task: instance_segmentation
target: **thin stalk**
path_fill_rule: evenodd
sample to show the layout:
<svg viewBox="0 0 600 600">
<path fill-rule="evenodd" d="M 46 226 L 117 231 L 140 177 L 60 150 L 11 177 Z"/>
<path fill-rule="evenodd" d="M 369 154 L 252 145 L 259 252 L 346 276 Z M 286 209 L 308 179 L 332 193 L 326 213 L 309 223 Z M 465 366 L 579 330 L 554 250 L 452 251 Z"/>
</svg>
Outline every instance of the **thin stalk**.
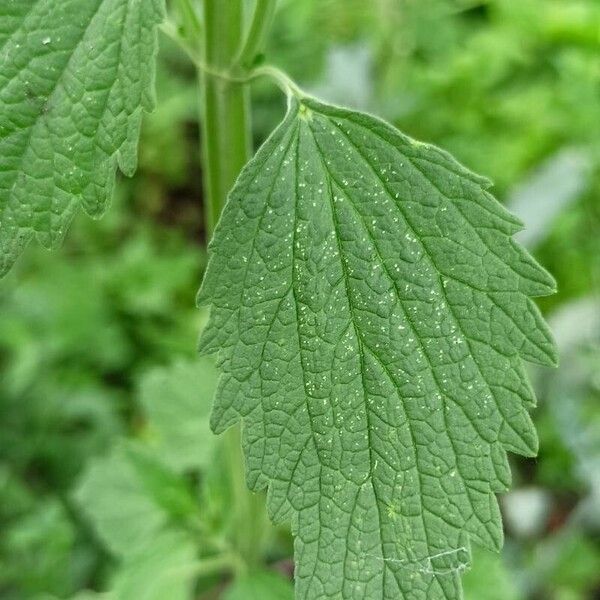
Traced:
<svg viewBox="0 0 600 600">
<path fill-rule="evenodd" d="M 196 43 L 200 38 L 202 30 L 201 23 L 192 0 L 177 0 L 176 3 L 179 14 L 181 19 L 181 23 L 186 35 L 186 38 L 193 43 Z"/>
<path fill-rule="evenodd" d="M 256 58 L 262 50 L 268 32 L 271 26 L 274 17 L 276 5 L 276 0 L 256 0 L 255 8 L 253 16 L 246 40 L 237 61 L 240 66 L 245 69 L 251 68 Z"/>
<path fill-rule="evenodd" d="M 287 74 L 276 67 L 269 65 L 264 65 L 254 69 L 248 74 L 247 78 L 249 81 L 261 77 L 267 77 L 274 81 L 283 92 L 288 96 L 294 96 L 299 99 L 307 96 L 291 78 Z"/>
<path fill-rule="evenodd" d="M 251 151 L 249 100 L 247 87 L 205 71 L 199 73 L 203 86 L 203 147 L 205 187 L 205 215 L 207 236 L 212 235 L 228 193 L 242 168 L 249 158 Z M 212 70 L 228 72 L 237 58 L 244 29 L 243 14 L 243 0 L 204 0 L 204 61 Z"/>
<path fill-rule="evenodd" d="M 244 30 L 244 0 L 203 0 L 203 13 L 204 44 L 202 63 L 196 63 L 202 88 L 203 169 L 205 184 L 205 219 L 207 238 L 212 235 L 228 194 L 241 170 L 251 155 L 250 119 L 247 72 L 238 68 Z M 223 454 L 229 479 L 233 506 L 229 538 L 232 548 L 242 561 L 235 567 L 238 575 L 261 560 L 265 534 L 269 529 L 263 497 L 249 491 L 246 485 L 244 460 L 242 456 L 240 426 L 235 426 L 223 434 Z M 267 29 L 254 23 L 250 28 L 250 49 L 260 47 L 256 37 L 263 37 Z M 266 18 L 268 14 L 262 12 L 265 3 L 260 0 L 257 8 Z M 238 77 L 229 76 L 235 70 Z"/>
<path fill-rule="evenodd" d="M 254 566 L 259 565 L 264 558 L 262 552 L 271 532 L 271 528 L 266 511 L 264 496 L 251 492 L 246 485 L 245 469 L 241 455 L 241 435 L 239 426 L 234 426 L 223 434 L 223 446 L 227 467 L 232 497 L 231 536 L 233 546 L 243 562 L 240 574 Z"/>
<path fill-rule="evenodd" d="M 197 68 L 201 68 L 201 59 L 198 52 L 198 49 L 194 47 L 193 43 L 186 38 L 182 36 L 176 24 L 172 21 L 167 19 L 160 25 L 160 30 L 180 48 Z"/>
<path fill-rule="evenodd" d="M 235 555 L 231 554 L 226 554 L 217 556 L 204 559 L 195 563 L 190 570 L 198 577 L 203 577 L 216 574 L 220 575 L 236 573 L 238 569 L 239 558 Z"/>
</svg>

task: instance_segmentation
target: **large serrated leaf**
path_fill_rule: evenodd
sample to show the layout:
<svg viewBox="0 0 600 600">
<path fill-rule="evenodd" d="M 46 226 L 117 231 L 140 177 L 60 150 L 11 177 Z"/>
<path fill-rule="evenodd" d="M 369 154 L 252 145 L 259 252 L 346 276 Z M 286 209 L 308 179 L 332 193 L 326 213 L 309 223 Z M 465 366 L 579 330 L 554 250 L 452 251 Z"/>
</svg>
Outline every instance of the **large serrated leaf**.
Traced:
<svg viewBox="0 0 600 600">
<path fill-rule="evenodd" d="M 212 255 L 198 301 L 212 304 L 210 322 L 201 339 L 201 350 L 220 353 L 221 376 L 211 423 L 218 433 L 242 418 L 248 482 L 254 490 L 269 485 L 269 511 L 275 521 L 291 517 L 296 540 L 296 598 L 460 599 L 460 574 L 470 562 L 470 540 L 497 550 L 502 544 L 501 521 L 495 495 L 511 483 L 506 450 L 533 456 L 538 441 L 527 411 L 535 401 L 523 369 L 522 359 L 551 365 L 556 360 L 553 340 L 530 297 L 553 293 L 554 280 L 510 237 L 522 227 L 488 192 L 489 182 L 471 173 L 439 149 L 413 141 L 380 120 L 306 99 L 292 101 L 287 117 L 244 170 L 230 196 L 211 245 Z"/>
<path fill-rule="evenodd" d="M 153 108 L 153 80 L 156 49 L 156 26 L 163 18 L 164 0 L 4 0 L 0 6 L 0 276 L 10 268 L 26 244 L 35 237 L 46 247 L 54 247 L 62 240 L 66 228 L 80 206 L 92 215 L 102 214 L 111 195 L 117 163 L 124 173 L 132 174 L 136 166 L 136 149 L 142 111 Z"/>
</svg>

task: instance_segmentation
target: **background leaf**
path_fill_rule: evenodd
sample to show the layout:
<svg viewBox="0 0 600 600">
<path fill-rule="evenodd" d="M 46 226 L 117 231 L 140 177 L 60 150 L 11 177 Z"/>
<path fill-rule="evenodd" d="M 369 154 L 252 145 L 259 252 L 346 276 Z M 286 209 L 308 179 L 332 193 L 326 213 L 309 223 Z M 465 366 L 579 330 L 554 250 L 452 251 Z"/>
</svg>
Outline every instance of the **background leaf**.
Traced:
<svg viewBox="0 0 600 600">
<path fill-rule="evenodd" d="M 294 595 L 293 586 L 290 581 L 285 579 L 280 575 L 271 571 L 261 571 L 257 570 L 244 577 L 239 578 L 228 588 L 223 597 L 223 600 L 293 600 Z"/>
<path fill-rule="evenodd" d="M 125 173 L 132 176 L 137 164 L 136 151 L 142 112 L 153 107 L 154 60 L 157 49 L 155 27 L 163 18 L 164 0 L 5 0 L 0 8 L 0 241 L 0 276 L 9 269 L 25 245 L 35 236 L 45 247 L 56 247 L 75 213 L 81 206 L 91 215 L 102 215 L 112 194 L 116 165 Z"/>
<path fill-rule="evenodd" d="M 150 543 L 135 554 L 127 557 L 125 563 L 119 571 L 113 583 L 112 597 L 116 600 L 128 600 L 134 598 L 142 600 L 162 600 L 166 598 L 170 600 L 190 600 L 192 596 L 196 562 L 194 545 L 191 539 L 183 534 L 164 533 L 153 538 Z"/>
<path fill-rule="evenodd" d="M 210 402 L 198 402 L 199 397 L 208 399 L 213 397 L 218 373 L 212 361 L 205 359 L 189 363 L 180 363 L 166 369 L 157 369 L 147 374 L 141 383 L 140 400 L 148 420 L 148 428 L 149 442 L 164 462 L 178 472 L 195 468 L 200 469 L 208 465 L 216 441 L 209 428 L 209 420 Z"/>
<path fill-rule="evenodd" d="M 114 449 L 108 457 L 98 459 L 91 464 L 75 493 L 76 500 L 83 511 L 91 520 L 99 536 L 111 552 L 124 557 L 137 553 L 142 549 L 152 545 L 153 540 L 174 520 L 193 510 L 193 503 L 183 483 L 152 458 L 146 455 L 144 449 L 128 444 L 122 444 Z"/>
</svg>

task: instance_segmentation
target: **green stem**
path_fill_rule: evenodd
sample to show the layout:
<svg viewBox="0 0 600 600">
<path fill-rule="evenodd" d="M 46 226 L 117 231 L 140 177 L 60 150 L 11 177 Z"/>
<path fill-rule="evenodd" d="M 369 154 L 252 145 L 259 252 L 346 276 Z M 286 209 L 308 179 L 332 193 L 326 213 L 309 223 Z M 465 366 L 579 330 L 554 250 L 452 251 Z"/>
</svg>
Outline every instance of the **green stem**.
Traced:
<svg viewBox="0 0 600 600">
<path fill-rule="evenodd" d="M 223 454 L 226 461 L 232 499 L 231 530 L 230 534 L 233 547 L 242 560 L 242 573 L 254 565 L 260 564 L 265 540 L 265 533 L 269 531 L 269 525 L 265 510 L 264 497 L 250 491 L 246 484 L 244 463 L 241 456 L 241 438 L 239 426 L 233 426 L 223 434 Z"/>
<path fill-rule="evenodd" d="M 174 22 L 167 19 L 167 20 L 160 25 L 160 30 L 180 48 L 184 52 L 194 65 L 200 68 L 201 61 L 198 53 L 198 49 L 194 47 L 194 44 L 189 41 L 186 37 L 182 36 L 177 26 Z"/>
<path fill-rule="evenodd" d="M 271 65 L 265 65 L 254 69 L 248 74 L 247 78 L 249 81 L 261 77 L 267 77 L 274 81 L 283 92 L 288 96 L 294 96 L 299 99 L 307 96 L 289 76 L 278 68 Z"/>
<path fill-rule="evenodd" d="M 203 559 L 189 566 L 184 570 L 191 572 L 197 577 L 204 577 L 212 575 L 234 574 L 238 571 L 239 558 L 234 554 L 223 554 Z"/>
<path fill-rule="evenodd" d="M 176 3 L 181 20 L 182 26 L 185 32 L 186 38 L 194 44 L 200 39 L 202 28 L 196 9 L 190 0 L 177 0 Z"/>
<path fill-rule="evenodd" d="M 256 0 L 255 10 L 245 43 L 241 51 L 237 63 L 244 69 L 248 69 L 252 67 L 256 58 L 263 48 L 264 43 L 274 17 L 276 5 L 276 0 Z"/>
<path fill-rule="evenodd" d="M 251 148 L 249 101 L 246 72 L 239 67 L 240 47 L 244 29 L 244 0 L 203 0 L 204 51 L 202 64 L 197 63 L 202 89 L 203 170 L 205 182 L 205 213 L 207 237 L 212 235 L 228 194 L 242 168 L 250 158 Z M 246 485 L 245 470 L 241 449 L 240 426 L 235 426 L 223 435 L 223 455 L 229 479 L 233 506 L 229 536 L 232 548 L 241 560 L 236 570 L 239 575 L 250 566 L 261 561 L 265 535 L 269 530 L 263 496 L 250 492 Z M 255 52 L 267 30 L 265 26 L 254 23 L 250 28 L 249 41 L 244 45 L 243 54 Z M 266 19 L 269 12 L 265 2 L 258 0 L 254 21 Z M 238 70 L 240 77 L 228 77 L 234 70 Z"/>
<path fill-rule="evenodd" d="M 203 81 L 203 131 L 205 194 L 205 214 L 207 235 L 212 235 L 227 196 L 243 166 L 250 159 L 251 149 L 249 102 L 247 87 L 237 82 L 227 80 L 205 71 L 199 74 Z M 229 72 L 236 59 L 244 30 L 243 13 L 243 0 L 204 0 L 204 63 L 216 71 Z"/>
</svg>

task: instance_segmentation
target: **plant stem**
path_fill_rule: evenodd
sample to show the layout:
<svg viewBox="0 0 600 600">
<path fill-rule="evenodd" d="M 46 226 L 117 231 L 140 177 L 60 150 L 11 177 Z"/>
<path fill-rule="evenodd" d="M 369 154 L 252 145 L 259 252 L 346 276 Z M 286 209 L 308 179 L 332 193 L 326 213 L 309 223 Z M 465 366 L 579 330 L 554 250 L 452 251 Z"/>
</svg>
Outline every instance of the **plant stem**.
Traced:
<svg viewBox="0 0 600 600">
<path fill-rule="evenodd" d="M 268 77 L 288 96 L 294 96 L 299 99 L 307 96 L 287 74 L 276 67 L 269 65 L 264 65 L 254 69 L 247 75 L 249 81 L 261 77 Z"/>
<path fill-rule="evenodd" d="M 237 570 L 237 565 L 239 561 L 239 558 L 233 554 L 223 554 L 212 557 L 203 559 L 194 564 L 190 570 L 198 577 L 203 577 L 216 574 L 218 575 L 235 573 Z"/>
<path fill-rule="evenodd" d="M 202 86 L 203 169 L 205 181 L 205 217 L 207 237 L 212 235 L 228 194 L 242 168 L 249 159 L 251 152 L 250 119 L 246 72 L 239 64 L 241 42 L 244 30 L 244 0 L 204 0 L 203 28 L 204 32 L 203 64 L 197 64 Z M 250 492 L 246 485 L 244 461 L 242 456 L 240 427 L 236 425 L 223 434 L 222 446 L 232 499 L 230 539 L 232 548 L 242 561 L 235 567 L 238 575 L 263 559 L 262 553 L 267 534 L 270 530 L 263 496 Z M 243 46 L 243 54 L 248 56 L 257 51 L 266 32 L 266 20 L 272 10 L 264 0 L 257 0 L 256 10 L 247 41 Z M 239 78 L 225 78 L 219 73 L 230 73 L 235 70 L 240 74 Z"/>
<path fill-rule="evenodd" d="M 241 51 L 237 62 L 243 69 L 247 69 L 251 68 L 258 54 L 262 51 L 266 36 L 272 23 L 275 12 L 276 4 L 276 0 L 256 0 L 255 10 L 245 43 Z"/>
<path fill-rule="evenodd" d="M 249 160 L 251 150 L 249 103 L 248 92 L 245 85 L 220 78 L 208 72 L 200 73 L 203 83 L 203 135 L 205 191 L 205 215 L 207 236 L 211 236 L 227 196 L 244 164 Z M 243 0 L 204 0 L 204 62 L 216 71 L 229 71 L 238 56 L 244 28 L 243 15 Z"/>
<path fill-rule="evenodd" d="M 181 24 L 185 32 L 187 40 L 193 43 L 197 43 L 200 39 L 202 28 L 198 15 L 194 6 L 190 0 L 177 0 L 176 4 L 179 14 L 181 20 Z"/>
<path fill-rule="evenodd" d="M 258 565 L 264 560 L 263 551 L 272 530 L 266 512 L 264 496 L 250 491 L 246 484 L 245 469 L 241 453 L 241 435 L 239 426 L 233 426 L 223 434 L 223 454 L 226 459 L 227 469 L 232 499 L 231 534 L 232 546 L 243 562 L 242 567 L 242 573 L 253 566 Z"/>
</svg>

